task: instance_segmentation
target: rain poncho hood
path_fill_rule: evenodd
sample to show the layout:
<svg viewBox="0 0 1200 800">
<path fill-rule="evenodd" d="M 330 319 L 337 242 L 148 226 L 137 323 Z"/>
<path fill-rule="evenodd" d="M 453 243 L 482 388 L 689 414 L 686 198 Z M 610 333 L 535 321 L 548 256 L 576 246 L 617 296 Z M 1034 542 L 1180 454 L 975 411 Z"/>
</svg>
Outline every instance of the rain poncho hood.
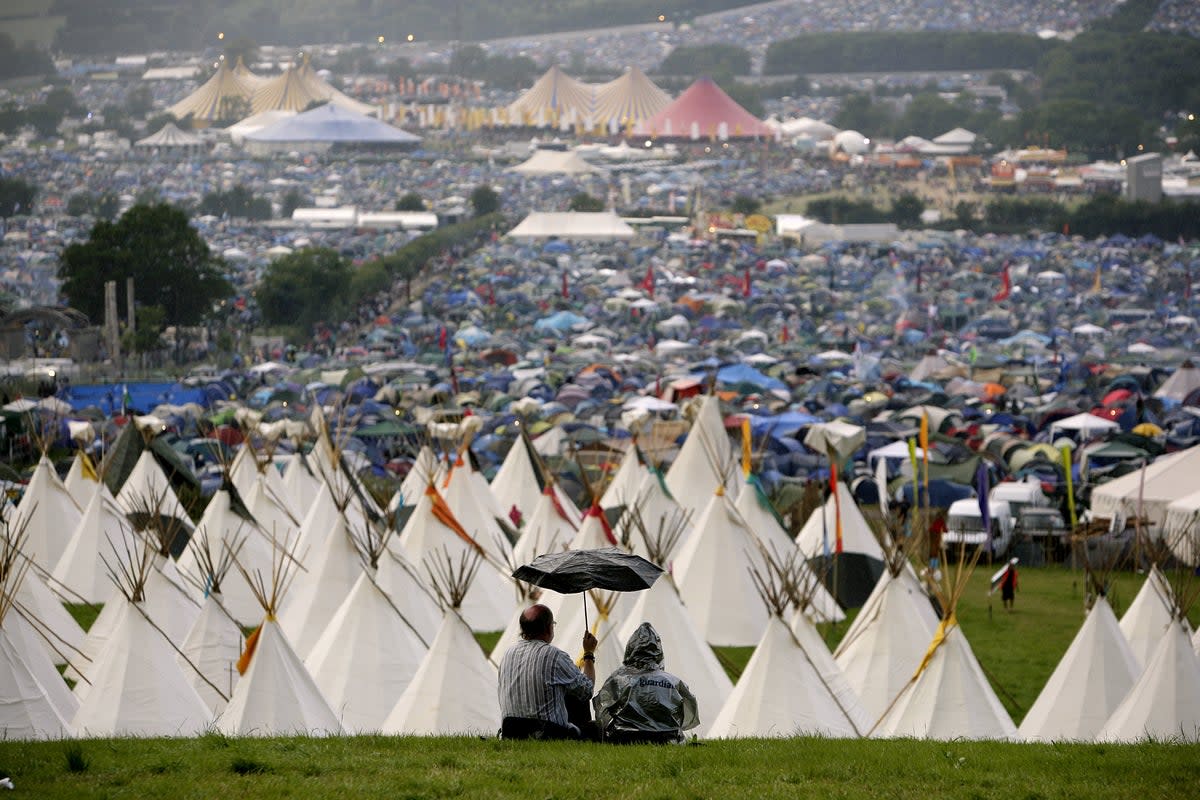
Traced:
<svg viewBox="0 0 1200 800">
<path fill-rule="evenodd" d="M 660 636 L 650 623 L 646 622 L 640 625 L 631 636 L 625 649 L 624 662 L 624 667 L 640 670 L 661 670 L 663 666 L 663 651 Z"/>
<path fill-rule="evenodd" d="M 695 697 L 684 682 L 663 670 L 663 650 L 660 637 L 650 623 L 642 623 L 631 636 L 626 648 L 623 666 L 613 672 L 594 700 L 598 722 L 607 737 L 617 733 L 676 734 L 679 741 L 683 740 L 683 731 L 696 727 L 699 719 Z"/>
</svg>

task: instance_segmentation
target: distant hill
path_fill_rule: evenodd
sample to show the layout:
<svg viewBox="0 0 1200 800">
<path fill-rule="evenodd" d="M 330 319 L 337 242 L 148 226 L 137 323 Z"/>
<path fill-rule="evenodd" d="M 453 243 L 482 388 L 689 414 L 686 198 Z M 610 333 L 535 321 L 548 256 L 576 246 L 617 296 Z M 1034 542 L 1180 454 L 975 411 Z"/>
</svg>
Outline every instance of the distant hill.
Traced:
<svg viewBox="0 0 1200 800">
<path fill-rule="evenodd" d="M 684 21 L 694 16 L 749 5 L 737 0 L 663 0 L 652 3 L 636 0 L 505 0 L 501 3 L 468 0 L 256 0 L 49 0 L 49 13 L 66 19 L 54 44 L 67 54 L 96 54 L 168 49 L 196 50 L 216 44 L 219 31 L 229 36 L 246 36 L 261 44 L 284 44 L 374 41 L 380 34 L 395 42 L 411 34 L 424 41 L 477 40 L 608 26 L 656 22 L 659 13 L 673 21 Z"/>
</svg>

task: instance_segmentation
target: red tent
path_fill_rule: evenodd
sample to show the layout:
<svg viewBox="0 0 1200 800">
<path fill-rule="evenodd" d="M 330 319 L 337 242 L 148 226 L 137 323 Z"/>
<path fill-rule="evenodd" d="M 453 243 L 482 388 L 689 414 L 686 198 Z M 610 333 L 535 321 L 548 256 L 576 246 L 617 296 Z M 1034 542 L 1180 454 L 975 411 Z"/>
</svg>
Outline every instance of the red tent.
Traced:
<svg viewBox="0 0 1200 800">
<path fill-rule="evenodd" d="M 637 126 L 635 135 L 668 139 L 693 140 L 709 139 L 716 140 L 758 138 L 773 138 L 773 131 L 729 97 L 711 78 L 701 77 L 673 102 L 657 114 Z"/>
</svg>

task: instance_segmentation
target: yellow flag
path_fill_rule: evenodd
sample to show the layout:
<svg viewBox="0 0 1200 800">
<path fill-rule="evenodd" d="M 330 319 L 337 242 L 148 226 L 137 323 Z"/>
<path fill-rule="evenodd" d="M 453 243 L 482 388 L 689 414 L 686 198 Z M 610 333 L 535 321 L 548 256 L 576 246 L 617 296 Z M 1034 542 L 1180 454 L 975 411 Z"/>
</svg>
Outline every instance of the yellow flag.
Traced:
<svg viewBox="0 0 1200 800">
<path fill-rule="evenodd" d="M 923 411 L 920 426 L 920 444 L 922 451 L 922 462 L 924 470 L 923 483 L 927 491 L 929 484 L 929 421 L 927 412 Z"/>
<path fill-rule="evenodd" d="M 1064 471 L 1065 477 L 1068 506 L 1071 527 L 1073 531 L 1077 524 L 1077 517 L 1073 487 L 1072 466 L 1072 454 L 1069 447 L 1063 446 L 1061 450 L 1062 463 Z"/>
<path fill-rule="evenodd" d="M 751 473 L 752 447 L 750 419 L 747 417 L 742 419 L 742 469 L 744 477 L 748 478 Z"/>
<path fill-rule="evenodd" d="M 916 454 L 916 441 L 912 438 L 908 438 L 907 441 L 910 460 L 912 468 L 912 504 L 914 508 L 919 507 L 918 484 L 918 477 L 919 473 L 918 464 L 918 460 Z"/>
</svg>

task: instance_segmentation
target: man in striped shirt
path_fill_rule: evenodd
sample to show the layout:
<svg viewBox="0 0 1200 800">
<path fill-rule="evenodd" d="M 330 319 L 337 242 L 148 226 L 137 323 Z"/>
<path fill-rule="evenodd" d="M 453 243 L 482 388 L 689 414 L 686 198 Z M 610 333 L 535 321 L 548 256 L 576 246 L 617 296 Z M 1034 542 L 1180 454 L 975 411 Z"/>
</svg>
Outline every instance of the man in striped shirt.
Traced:
<svg viewBox="0 0 1200 800">
<path fill-rule="evenodd" d="M 593 691 L 595 679 L 594 654 L 598 641 L 589 631 L 583 635 L 583 670 L 578 669 L 566 653 L 553 645 L 555 622 L 551 610 L 544 605 L 536 604 L 523 611 L 520 621 L 522 639 L 505 653 L 499 668 L 499 698 L 503 720 L 501 732 L 504 738 L 577 739 L 582 737 L 579 725 L 571 721 L 568 711 L 568 700 L 583 704 L 585 713 Z"/>
</svg>

